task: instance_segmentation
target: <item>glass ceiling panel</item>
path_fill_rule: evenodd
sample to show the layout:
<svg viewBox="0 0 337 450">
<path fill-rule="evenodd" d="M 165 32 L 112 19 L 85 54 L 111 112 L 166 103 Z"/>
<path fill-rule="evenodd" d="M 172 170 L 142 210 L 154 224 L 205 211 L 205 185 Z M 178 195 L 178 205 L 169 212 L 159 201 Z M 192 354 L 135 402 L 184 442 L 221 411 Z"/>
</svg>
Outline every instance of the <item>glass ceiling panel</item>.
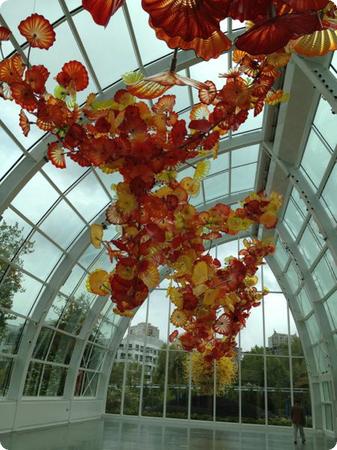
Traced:
<svg viewBox="0 0 337 450">
<path fill-rule="evenodd" d="M 322 136 L 332 149 L 333 151 L 337 143 L 337 132 L 336 134 L 337 119 L 336 115 L 332 114 L 331 105 L 322 97 L 319 102 L 316 114 L 313 122 Z"/>
<path fill-rule="evenodd" d="M 59 196 L 57 192 L 40 173 L 37 173 L 20 191 L 15 198 L 12 203 L 18 210 L 34 223 L 38 222 L 51 206 L 58 198 Z"/>
<path fill-rule="evenodd" d="M 24 136 L 21 129 L 19 125 L 19 120 L 20 106 L 13 102 L 6 101 L 0 97 L 0 118 L 2 121 L 13 134 L 26 150 L 36 143 L 37 140 L 41 138 L 44 134 L 42 131 L 35 126 L 31 126 L 31 131 L 27 137 Z"/>
<path fill-rule="evenodd" d="M 314 261 L 317 257 L 324 243 L 323 239 L 319 242 L 313 230 L 312 225 L 315 222 L 311 219 L 305 230 L 301 239 L 299 243 L 299 249 L 304 257 L 309 267 L 311 266 Z"/>
<path fill-rule="evenodd" d="M 314 129 L 310 133 L 301 164 L 301 169 L 310 182 L 317 188 L 318 188 L 320 184 L 327 166 L 330 160 L 331 156 L 330 152 L 320 139 Z"/>
<path fill-rule="evenodd" d="M 321 294 L 325 295 L 335 286 L 336 280 L 333 274 L 332 269 L 328 261 L 327 257 L 327 251 L 321 259 L 313 271 L 313 277 L 319 290 Z"/>
<path fill-rule="evenodd" d="M 23 315 L 27 315 L 30 313 L 31 309 L 34 304 L 37 297 L 43 285 L 39 282 L 28 275 L 24 274 L 21 274 L 20 285 L 21 283 L 21 290 L 16 291 L 12 299 L 12 304 L 11 308 L 13 311 Z M 16 268 L 14 272 L 17 272 Z"/>
<path fill-rule="evenodd" d="M 336 163 L 333 169 L 322 192 L 322 198 L 324 206 L 325 206 L 335 222 L 337 222 L 337 203 L 336 199 L 337 187 L 337 168 Z"/>
<path fill-rule="evenodd" d="M 249 164 L 251 165 L 240 166 L 242 167 L 233 168 L 231 172 L 231 184 L 230 189 L 231 193 L 234 193 L 245 190 L 254 190 L 255 180 L 256 174 L 257 164 Z"/>
<path fill-rule="evenodd" d="M 306 288 L 302 288 L 298 294 L 297 299 L 298 306 L 299 306 L 302 313 L 303 317 L 305 317 L 312 311 L 312 307 L 311 302 L 309 298 L 305 289 Z"/>
<path fill-rule="evenodd" d="M 148 14 L 141 8 L 141 2 L 135 1 L 127 2 L 127 5 L 141 55 L 143 64 L 147 64 L 159 58 L 172 52 L 172 50 L 162 41 L 156 38 L 154 30 L 148 25 Z M 118 28 L 114 31 L 117 33 Z"/>
<path fill-rule="evenodd" d="M 210 162 L 210 168 L 209 175 L 212 175 L 217 173 L 221 171 L 228 170 L 229 168 L 229 153 L 227 150 L 226 152 L 221 154 L 215 159 L 211 159 Z"/>
<path fill-rule="evenodd" d="M 0 143 L 1 141 L 0 150 L 0 179 L 5 175 L 7 171 L 9 171 L 19 158 L 21 158 L 23 155 L 22 151 L 13 141 L 1 127 L 0 129 Z"/>
<path fill-rule="evenodd" d="M 43 222 L 40 227 L 45 232 L 65 250 L 75 238 L 79 235 L 85 224 L 81 219 L 63 199 L 55 207 Z"/>
<path fill-rule="evenodd" d="M 282 271 L 284 269 L 289 259 L 289 255 L 287 251 L 285 249 L 280 239 L 278 239 L 276 245 L 276 250 L 273 257 L 275 258 L 279 265 Z"/>
<path fill-rule="evenodd" d="M 335 330 L 337 329 L 337 291 L 335 291 L 327 300 L 324 304 L 325 309 L 332 329 Z"/>
<path fill-rule="evenodd" d="M 62 255 L 61 251 L 47 239 L 38 232 L 35 232 L 30 239 L 34 244 L 34 252 L 27 254 L 19 254 L 19 258 L 23 260 L 23 267 L 28 271 L 33 274 L 37 277 L 44 280 L 46 279 L 57 262 Z"/>
<path fill-rule="evenodd" d="M 249 146 L 248 147 L 242 148 L 237 149 L 231 152 L 231 163 L 233 167 L 241 165 L 255 162 L 258 160 L 259 152 L 259 144 L 255 145 Z"/>
<path fill-rule="evenodd" d="M 109 202 L 109 198 L 103 189 L 99 184 L 94 174 L 90 172 L 84 179 L 67 194 L 67 198 L 70 200 L 77 210 L 81 212 L 82 216 L 89 222 L 97 215 L 99 211 L 103 209 Z"/>
<path fill-rule="evenodd" d="M 72 269 L 67 279 L 63 285 L 61 286 L 60 291 L 66 294 L 70 295 L 73 291 L 80 279 L 83 275 L 84 271 L 83 270 L 80 266 L 76 264 Z"/>
<path fill-rule="evenodd" d="M 91 15 L 86 11 L 76 14 L 73 19 L 90 60 L 100 83 L 103 88 L 109 85 L 116 80 L 120 79 L 122 75 L 126 72 L 134 70 L 138 66 L 131 42 L 128 30 L 125 21 L 122 8 L 117 12 L 111 19 L 107 28 L 97 26 L 92 19 Z"/>
<path fill-rule="evenodd" d="M 49 163 L 45 164 L 43 167 L 42 173 L 45 173 L 56 186 L 63 192 L 65 191 L 81 177 L 85 172 L 89 172 L 89 168 L 80 166 L 69 158 L 68 158 L 66 162 L 67 166 L 65 170 L 61 170 L 57 168 L 53 165 Z"/>
<path fill-rule="evenodd" d="M 210 201 L 216 198 L 220 198 L 221 197 L 229 194 L 229 171 L 222 173 L 218 174 L 207 177 L 204 181 L 206 201 Z"/>
<path fill-rule="evenodd" d="M 297 207 L 292 197 L 291 197 L 288 203 L 288 204 L 284 217 L 284 223 L 287 228 L 294 239 L 296 239 L 302 227 L 304 221 L 304 217 L 303 216 Z"/>
<path fill-rule="evenodd" d="M 253 110 L 250 110 L 248 114 L 248 119 L 240 126 L 238 130 L 235 131 L 231 134 L 236 135 L 240 134 L 259 129 L 262 127 L 263 117 L 263 111 L 258 115 L 255 118 Z"/>
</svg>

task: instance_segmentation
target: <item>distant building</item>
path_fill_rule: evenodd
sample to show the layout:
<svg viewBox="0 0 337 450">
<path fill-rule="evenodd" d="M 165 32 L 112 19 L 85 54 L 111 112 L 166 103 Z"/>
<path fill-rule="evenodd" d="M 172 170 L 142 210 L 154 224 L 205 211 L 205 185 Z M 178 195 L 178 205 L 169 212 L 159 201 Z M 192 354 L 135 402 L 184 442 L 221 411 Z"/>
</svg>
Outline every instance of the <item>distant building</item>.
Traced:
<svg viewBox="0 0 337 450">
<path fill-rule="evenodd" d="M 274 332 L 272 336 L 268 337 L 268 348 L 275 350 L 276 349 L 283 345 L 288 345 L 288 334 L 279 333 L 274 330 Z M 295 337 L 296 339 L 296 334 L 292 335 L 290 335 L 291 342 Z"/>
<path fill-rule="evenodd" d="M 117 351 L 116 362 L 125 362 L 126 360 L 142 364 L 145 358 L 144 382 L 149 384 L 152 380 L 152 374 L 158 363 L 159 352 L 162 347 L 164 342 L 159 339 L 159 329 L 149 323 L 146 327 L 146 323 L 142 322 L 130 328 L 130 331 L 128 336 L 122 340 Z M 146 348 L 144 353 L 144 344 Z"/>
</svg>

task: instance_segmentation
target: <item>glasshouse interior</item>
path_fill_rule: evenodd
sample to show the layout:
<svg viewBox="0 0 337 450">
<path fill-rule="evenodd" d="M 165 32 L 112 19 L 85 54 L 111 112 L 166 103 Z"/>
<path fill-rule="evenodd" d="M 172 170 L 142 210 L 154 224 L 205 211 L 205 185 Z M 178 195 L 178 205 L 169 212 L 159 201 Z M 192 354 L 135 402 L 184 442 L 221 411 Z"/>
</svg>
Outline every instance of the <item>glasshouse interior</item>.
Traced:
<svg viewBox="0 0 337 450">
<path fill-rule="evenodd" d="M 327 0 L 8 0 L 0 2 L 0 448 L 11 450 L 138 450 L 331 449 L 337 441 L 337 53 L 337 5 Z"/>
</svg>

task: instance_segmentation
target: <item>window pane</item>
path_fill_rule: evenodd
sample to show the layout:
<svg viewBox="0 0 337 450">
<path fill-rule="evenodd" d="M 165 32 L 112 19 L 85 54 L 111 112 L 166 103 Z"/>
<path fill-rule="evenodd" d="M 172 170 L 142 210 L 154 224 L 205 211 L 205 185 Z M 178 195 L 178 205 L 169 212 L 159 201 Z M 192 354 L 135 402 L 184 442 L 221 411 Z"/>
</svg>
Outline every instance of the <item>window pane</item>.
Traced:
<svg viewBox="0 0 337 450">
<path fill-rule="evenodd" d="M 301 164 L 301 168 L 304 172 L 304 173 L 315 186 L 317 188 L 321 182 L 322 178 L 330 159 L 331 155 L 329 151 L 318 137 L 313 129 L 310 134 Z"/>
<path fill-rule="evenodd" d="M 9 272 L 0 287 L 0 302 L 3 306 L 11 308 L 15 312 L 25 315 L 28 315 L 43 285 L 39 282 L 27 275 L 18 271 L 13 268 Z M 14 284 L 12 279 L 19 280 L 18 286 L 15 282 Z M 9 289 L 10 293 L 7 293 Z"/>
<path fill-rule="evenodd" d="M 24 396 L 62 396 L 63 394 L 67 371 L 66 368 L 31 362 L 28 371 L 24 391 Z"/>
<path fill-rule="evenodd" d="M 229 191 L 229 176 L 228 171 L 205 179 L 204 181 L 206 202 L 207 201 L 223 196 L 228 195 Z"/>
<path fill-rule="evenodd" d="M 99 371 L 102 369 L 102 365 L 106 351 L 98 347 L 88 343 L 83 354 L 81 363 L 81 367 L 95 370 Z"/>
<path fill-rule="evenodd" d="M 253 190 L 255 182 L 256 170 L 257 164 L 252 164 L 250 165 L 242 166 L 237 168 L 233 168 L 231 172 L 231 191 L 232 193 L 245 190 Z"/>
<path fill-rule="evenodd" d="M 122 387 L 123 383 L 124 363 L 118 362 L 114 362 L 110 376 L 108 391 L 107 393 L 106 410 L 107 413 L 116 414 L 120 414 L 121 403 Z M 76 391 L 79 389 L 76 385 Z"/>
<path fill-rule="evenodd" d="M 321 98 L 317 110 L 313 124 L 318 128 L 319 131 L 330 146 L 333 151 L 337 144 L 336 129 L 337 123 L 336 116 L 332 112 L 330 104 L 323 98 Z"/>
<path fill-rule="evenodd" d="M 188 415 L 188 396 L 189 384 L 186 369 L 184 372 L 184 365 L 189 366 L 189 362 L 190 354 L 185 352 L 174 350 L 174 344 L 169 352 L 168 371 L 168 389 L 167 396 L 166 415 L 167 417 L 182 418 L 186 419 Z"/>
<path fill-rule="evenodd" d="M 313 276 L 317 286 L 320 292 L 324 295 L 328 293 L 332 289 L 336 282 L 335 278 L 332 272 L 332 269 L 326 257 L 327 256 L 327 252 L 323 256 L 320 261 L 315 268 L 313 272 Z"/>
<path fill-rule="evenodd" d="M 324 304 L 325 309 L 332 329 L 337 329 L 337 291 L 335 291 L 327 300 Z"/>
<path fill-rule="evenodd" d="M 318 325 L 314 314 L 305 322 L 306 323 L 311 341 L 312 344 L 314 344 L 321 338 L 321 334 L 320 329 Z"/>
<path fill-rule="evenodd" d="M 17 352 L 18 347 L 21 337 L 22 333 L 25 323 L 25 319 L 16 316 L 12 314 L 5 313 L 4 311 L 0 310 L 0 352 L 5 353 L 13 354 Z"/>
<path fill-rule="evenodd" d="M 14 361 L 10 358 L 5 357 L 0 355 L 0 397 L 5 396 L 6 396 L 8 390 L 10 379 L 12 367 L 12 362 Z"/>
<path fill-rule="evenodd" d="M 288 331 L 287 308 L 287 303 L 285 297 L 281 294 L 269 294 L 264 297 L 265 319 L 266 339 L 268 343 L 268 347 L 272 350 L 274 354 L 288 354 Z"/>
<path fill-rule="evenodd" d="M 245 354 L 241 362 L 241 373 L 242 395 L 242 423 L 256 423 L 265 424 L 265 404 L 264 381 L 264 361 L 263 356 L 259 354 L 253 355 L 249 355 Z"/>
<path fill-rule="evenodd" d="M 322 197 L 324 201 L 324 206 L 326 206 L 329 210 L 335 221 L 337 221 L 337 204 L 336 200 L 337 184 L 337 167 L 335 164 L 334 167 L 330 175 L 322 193 Z"/>
<path fill-rule="evenodd" d="M 77 377 L 75 389 L 75 396 L 91 397 L 95 397 L 98 385 L 99 377 L 99 373 L 88 372 L 80 370 Z"/>
<path fill-rule="evenodd" d="M 311 312 L 312 308 L 311 302 L 304 288 L 302 288 L 297 297 L 297 303 L 304 317 Z"/>
</svg>

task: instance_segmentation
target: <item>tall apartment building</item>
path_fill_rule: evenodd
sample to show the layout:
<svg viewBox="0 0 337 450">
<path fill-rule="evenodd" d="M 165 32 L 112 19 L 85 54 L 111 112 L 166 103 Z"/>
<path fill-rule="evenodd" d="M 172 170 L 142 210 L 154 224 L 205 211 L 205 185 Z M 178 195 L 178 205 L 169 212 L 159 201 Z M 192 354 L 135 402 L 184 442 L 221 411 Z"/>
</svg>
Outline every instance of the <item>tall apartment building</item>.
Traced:
<svg viewBox="0 0 337 450">
<path fill-rule="evenodd" d="M 272 349 L 276 349 L 280 347 L 282 345 L 288 345 L 288 334 L 284 333 L 279 333 L 274 330 L 274 332 L 272 336 L 268 337 L 268 348 Z M 296 335 L 290 335 L 290 339 L 293 340 Z"/>
<path fill-rule="evenodd" d="M 127 360 L 131 362 L 135 362 L 141 364 L 145 363 L 144 382 L 149 383 L 152 381 L 152 374 L 157 365 L 159 352 L 164 343 L 159 337 L 159 329 L 149 323 L 141 322 L 141 323 L 131 327 L 128 336 L 122 340 L 117 351 L 116 362 L 125 362 Z"/>
</svg>

